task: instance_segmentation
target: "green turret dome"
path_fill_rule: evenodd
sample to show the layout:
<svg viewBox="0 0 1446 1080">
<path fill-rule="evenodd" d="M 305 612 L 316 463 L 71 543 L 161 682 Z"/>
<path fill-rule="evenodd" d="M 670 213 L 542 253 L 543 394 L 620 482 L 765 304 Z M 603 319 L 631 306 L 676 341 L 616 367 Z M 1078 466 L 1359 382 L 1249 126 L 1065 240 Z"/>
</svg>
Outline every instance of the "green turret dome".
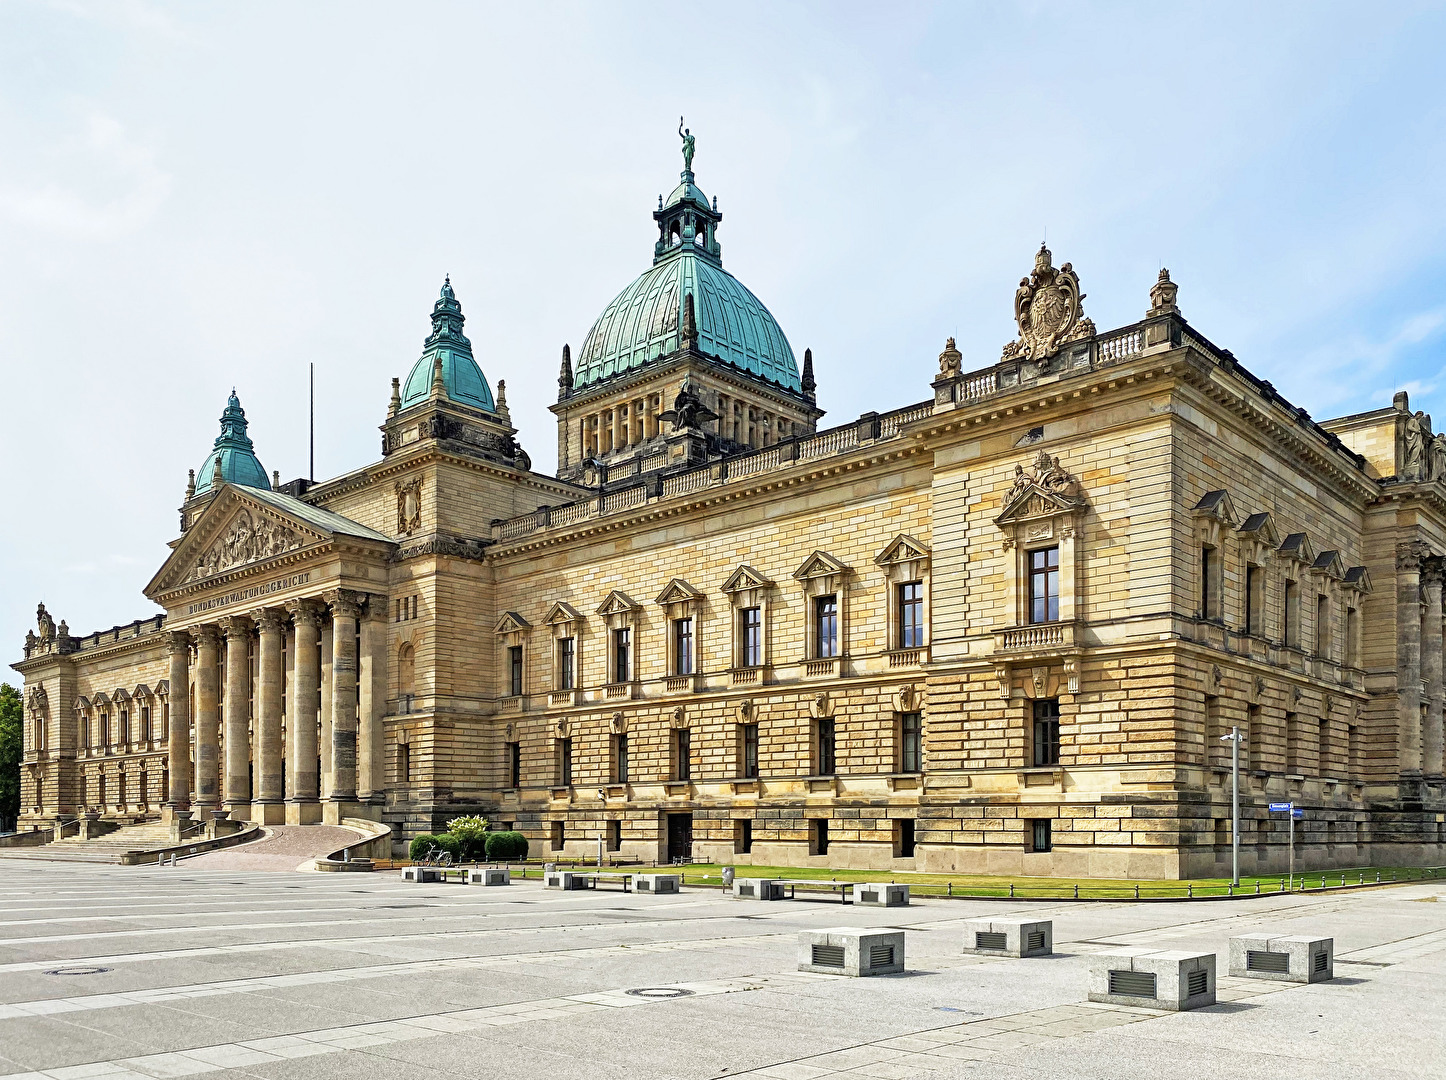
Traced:
<svg viewBox="0 0 1446 1080">
<path fill-rule="evenodd" d="M 247 420 L 234 388 L 220 419 L 221 431 L 197 475 L 195 491 L 199 493 L 210 489 L 216 472 L 216 462 L 220 460 L 220 475 L 223 482 L 235 485 L 270 490 L 271 485 L 264 468 L 255 455 L 252 442 L 247 435 Z"/>
<path fill-rule="evenodd" d="M 462 333 L 465 320 L 447 276 L 432 314 L 433 331 L 424 341 L 424 352 L 411 370 L 402 388 L 400 408 L 405 409 L 427 400 L 431 392 L 436 359 L 441 358 L 445 396 L 452 401 L 490 412 L 497 411 L 486 379 L 473 357 L 470 342 Z"/>
<path fill-rule="evenodd" d="M 578 354 L 572 392 L 637 369 L 683 349 L 687 297 L 692 296 L 696 325 L 696 351 L 799 395 L 802 391 L 800 376 L 790 344 L 774 317 L 750 290 L 722 268 L 716 229 L 722 215 L 695 184 L 691 166 L 692 143 L 688 143 L 682 179 L 665 203 L 661 196 L 654 217 L 659 229 L 653 265 L 617 296 L 592 326 Z"/>
</svg>

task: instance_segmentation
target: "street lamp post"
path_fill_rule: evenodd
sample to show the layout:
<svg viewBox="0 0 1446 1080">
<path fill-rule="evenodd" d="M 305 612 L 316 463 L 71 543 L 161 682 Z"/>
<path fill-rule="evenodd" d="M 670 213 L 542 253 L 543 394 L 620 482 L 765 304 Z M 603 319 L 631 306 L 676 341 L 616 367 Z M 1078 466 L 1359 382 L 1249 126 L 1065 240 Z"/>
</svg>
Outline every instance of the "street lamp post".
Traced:
<svg viewBox="0 0 1446 1080">
<path fill-rule="evenodd" d="M 1232 726 L 1231 733 L 1221 737 L 1221 741 L 1231 743 L 1232 751 L 1232 885 L 1238 886 L 1240 882 L 1239 863 L 1240 832 L 1239 827 L 1239 754 L 1240 746 L 1245 740 L 1238 726 Z"/>
</svg>

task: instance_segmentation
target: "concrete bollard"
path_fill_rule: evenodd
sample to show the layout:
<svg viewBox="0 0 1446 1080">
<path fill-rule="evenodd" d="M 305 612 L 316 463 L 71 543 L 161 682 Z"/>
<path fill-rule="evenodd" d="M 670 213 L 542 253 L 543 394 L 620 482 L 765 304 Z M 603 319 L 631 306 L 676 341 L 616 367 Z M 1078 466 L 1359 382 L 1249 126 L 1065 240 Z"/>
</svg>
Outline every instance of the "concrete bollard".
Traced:
<svg viewBox="0 0 1446 1080">
<path fill-rule="evenodd" d="M 965 925 L 964 953 L 972 954 L 1019 957 L 1045 956 L 1052 954 L 1052 921 L 1005 917 L 994 917 L 967 921 Z"/>
<path fill-rule="evenodd" d="M 821 930 L 800 932 L 798 936 L 798 971 L 857 977 L 904 972 L 905 936 L 904 931 L 894 931 L 843 927 Z"/>
<path fill-rule="evenodd" d="M 1152 951 L 1142 949 L 1090 957 L 1088 1000 L 1172 1011 L 1183 1011 L 1216 1004 L 1216 958 L 1213 953 L 1197 954 L 1181 951 Z"/>
<path fill-rule="evenodd" d="M 861 883 L 852 886 L 852 902 L 859 905 L 888 907 L 908 906 L 910 902 L 909 885 L 882 883 Z"/>
<path fill-rule="evenodd" d="M 1231 938 L 1229 944 L 1229 972 L 1230 976 L 1300 983 L 1327 981 L 1333 979 L 1333 938 L 1316 938 L 1305 936 L 1246 935 Z"/>
</svg>

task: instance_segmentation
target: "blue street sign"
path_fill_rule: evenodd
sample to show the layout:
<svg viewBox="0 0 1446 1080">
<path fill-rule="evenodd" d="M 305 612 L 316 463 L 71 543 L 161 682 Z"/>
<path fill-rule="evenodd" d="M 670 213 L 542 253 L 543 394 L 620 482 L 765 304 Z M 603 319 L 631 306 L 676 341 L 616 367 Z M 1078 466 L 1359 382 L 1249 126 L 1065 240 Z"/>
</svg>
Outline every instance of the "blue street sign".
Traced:
<svg viewBox="0 0 1446 1080">
<path fill-rule="evenodd" d="M 1293 803 L 1289 802 L 1273 802 L 1269 804 L 1269 812 L 1290 812 L 1293 808 Z"/>
<path fill-rule="evenodd" d="M 1298 819 L 1303 819 L 1304 813 L 1303 809 L 1293 809 L 1292 814 L 1293 818 Z"/>
</svg>

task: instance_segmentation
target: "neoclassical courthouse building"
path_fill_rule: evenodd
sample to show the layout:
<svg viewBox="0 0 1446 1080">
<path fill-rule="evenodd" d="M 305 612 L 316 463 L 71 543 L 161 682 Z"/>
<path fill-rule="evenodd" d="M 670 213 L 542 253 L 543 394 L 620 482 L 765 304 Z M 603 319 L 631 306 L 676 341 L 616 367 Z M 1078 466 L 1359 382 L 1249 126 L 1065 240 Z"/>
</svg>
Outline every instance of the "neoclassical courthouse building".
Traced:
<svg viewBox="0 0 1446 1080">
<path fill-rule="evenodd" d="M 932 379 L 888 410 L 822 428 L 811 354 L 801 360 L 764 304 L 723 268 L 717 204 L 696 186 L 688 141 L 681 182 L 656 208 L 653 264 L 606 307 L 574 354 L 563 346 L 556 405 L 558 474 L 537 474 L 464 334 L 462 306 L 445 283 L 419 360 L 392 387 L 377 461 L 323 482 L 267 478 L 233 393 L 214 445 L 184 491 L 178 537 L 144 594 L 165 613 L 78 637 L 44 611 L 26 644 L 22 829 L 88 811 L 122 822 L 184 814 L 300 824 L 364 816 L 391 824 L 398 842 L 469 812 L 528 834 L 535 854 L 591 855 L 599 839 L 624 856 L 826 866 L 1164 878 L 1229 872 L 1231 728 L 1241 729 L 1242 868 L 1274 872 L 1287 864 L 1287 820 L 1269 802 L 1299 805 L 1297 866 L 1443 861 L 1443 557 L 1446 553 L 1446 442 L 1400 393 L 1389 408 L 1317 422 L 1185 320 L 1167 271 L 1140 293 L 1141 321 L 1101 333 L 1084 314 L 1077 272 L 1042 247 L 1013 297 L 1018 333 L 993 364 L 967 371 L 951 339 Z"/>
</svg>

